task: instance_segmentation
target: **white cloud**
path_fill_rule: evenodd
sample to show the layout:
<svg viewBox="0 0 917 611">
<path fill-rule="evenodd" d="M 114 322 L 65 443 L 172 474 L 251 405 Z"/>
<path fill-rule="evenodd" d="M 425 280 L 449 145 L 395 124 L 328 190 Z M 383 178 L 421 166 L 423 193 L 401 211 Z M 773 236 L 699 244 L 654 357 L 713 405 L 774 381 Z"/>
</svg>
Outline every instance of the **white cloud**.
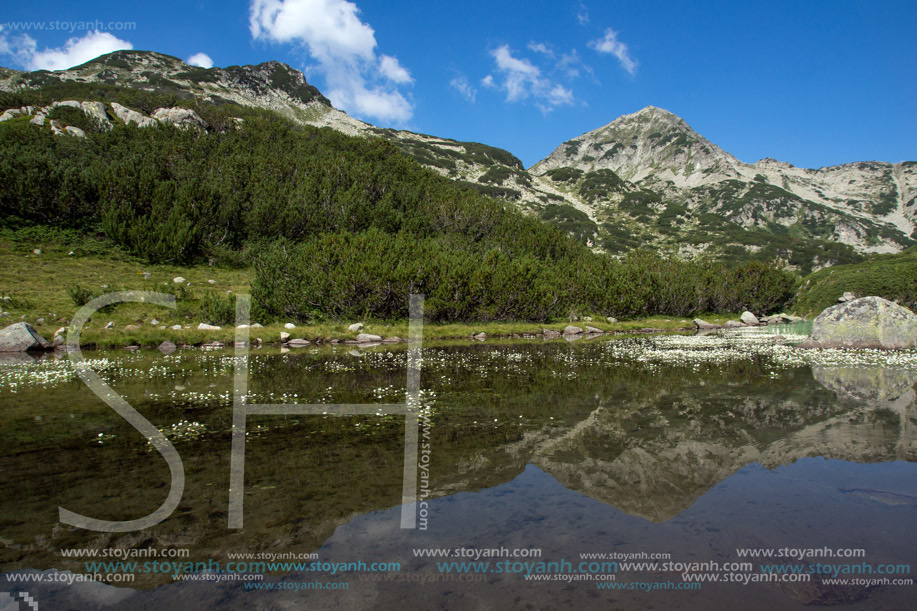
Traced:
<svg viewBox="0 0 917 611">
<path fill-rule="evenodd" d="M 199 52 L 189 57 L 186 61 L 187 64 L 204 68 L 213 68 L 213 61 L 206 53 Z"/>
<path fill-rule="evenodd" d="M 590 20 L 589 15 L 588 9 L 584 3 L 580 2 L 577 18 L 580 25 L 584 25 L 588 24 Z"/>
<path fill-rule="evenodd" d="M 360 19 L 358 6 L 346 0 L 250 0 L 250 31 L 253 38 L 276 43 L 303 45 L 325 78 L 328 90 L 326 94 L 335 106 L 354 113 L 389 121 L 404 122 L 413 116 L 413 106 L 395 86 L 413 83 L 409 72 L 393 56 L 383 55 L 377 57 L 374 30 Z"/>
<path fill-rule="evenodd" d="M 605 36 L 601 39 L 594 40 L 589 42 L 588 46 L 598 52 L 614 55 L 620 62 L 622 66 L 629 74 L 634 75 L 638 65 L 637 61 L 630 56 L 627 45 L 617 39 L 617 33 L 610 28 L 605 30 Z"/>
<path fill-rule="evenodd" d="M 545 43 L 539 43 L 531 42 L 527 45 L 529 49 L 534 52 L 541 53 L 549 57 L 554 57 L 554 53 Z"/>
<path fill-rule="evenodd" d="M 46 48 L 39 51 L 35 40 L 26 34 L 13 38 L 9 37 L 6 31 L 0 28 L 0 54 L 13 56 L 18 64 L 28 70 L 64 70 L 84 63 L 101 55 L 123 49 L 132 49 L 133 45 L 127 41 L 119 39 L 107 32 L 91 31 L 81 38 L 75 37 L 67 40 L 63 46 L 58 48 Z"/>
<path fill-rule="evenodd" d="M 405 68 L 402 67 L 396 58 L 386 55 L 381 55 L 379 65 L 380 73 L 393 82 L 401 84 L 406 83 L 412 83 L 413 79 Z"/>
<path fill-rule="evenodd" d="M 477 90 L 471 86 L 467 79 L 464 75 L 460 75 L 453 78 L 450 82 L 450 86 L 460 93 L 464 98 L 473 103 L 475 102 Z"/>
<path fill-rule="evenodd" d="M 503 79 L 499 84 L 493 75 L 489 75 L 481 82 L 486 86 L 495 86 L 506 92 L 506 102 L 515 102 L 531 98 L 542 111 L 547 112 L 560 105 L 570 105 L 575 100 L 571 91 L 543 76 L 540 69 L 527 59 L 514 57 L 508 46 L 504 45 L 491 52 L 496 64 L 497 72 Z"/>
</svg>

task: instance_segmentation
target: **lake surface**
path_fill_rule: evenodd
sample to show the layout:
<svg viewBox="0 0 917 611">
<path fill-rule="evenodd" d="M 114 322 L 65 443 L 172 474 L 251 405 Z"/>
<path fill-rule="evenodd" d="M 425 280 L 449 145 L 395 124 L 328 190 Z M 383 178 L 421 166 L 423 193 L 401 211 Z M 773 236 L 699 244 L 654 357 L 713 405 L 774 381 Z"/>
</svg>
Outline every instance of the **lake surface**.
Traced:
<svg viewBox="0 0 917 611">
<path fill-rule="evenodd" d="M 0 364 L 0 610 L 26 608 L 23 591 L 45 609 L 379 609 L 411 604 L 420 608 L 473 609 L 793 609 L 822 604 L 852 609 L 908 609 L 913 605 L 915 586 L 891 582 L 911 579 L 910 566 L 917 568 L 917 353 L 798 351 L 779 337 L 734 335 L 678 336 L 424 345 L 419 404 L 429 420 L 421 421 L 418 490 L 426 501 L 408 507 L 424 528 L 401 529 L 406 419 L 402 415 L 250 414 L 246 422 L 243 529 L 229 529 L 234 353 L 230 350 L 84 352 L 92 369 L 171 441 L 181 458 L 186 478 L 181 501 L 167 519 L 152 527 L 125 533 L 94 532 L 60 523 L 59 507 L 100 520 L 132 520 L 155 512 L 170 492 L 170 470 L 156 448 L 89 390 L 66 357 Z M 396 404 L 405 403 L 407 347 L 403 345 L 251 350 L 247 403 Z M 169 550 L 188 550 L 181 560 L 225 568 L 242 554 L 276 554 L 276 561 L 324 564 L 228 574 L 143 570 L 143 562 L 174 562 Z M 808 557 L 741 557 L 747 550 L 774 550 Z M 108 583 L 73 581 L 90 571 L 108 574 Z M 765 582 L 766 571 L 798 571 L 800 576 Z M 90 567 L 85 563 L 122 560 L 139 566 Z M 398 563 L 372 572 L 371 563 Z"/>
</svg>

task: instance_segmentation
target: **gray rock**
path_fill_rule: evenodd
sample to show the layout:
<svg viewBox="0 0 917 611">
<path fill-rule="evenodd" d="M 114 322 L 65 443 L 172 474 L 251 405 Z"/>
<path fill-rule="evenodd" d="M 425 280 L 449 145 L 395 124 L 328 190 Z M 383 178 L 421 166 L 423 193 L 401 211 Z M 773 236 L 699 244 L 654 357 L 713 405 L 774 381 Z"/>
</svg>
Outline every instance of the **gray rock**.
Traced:
<svg viewBox="0 0 917 611">
<path fill-rule="evenodd" d="M 738 328 L 745 327 L 744 323 L 738 321 L 730 320 L 731 321 L 727 321 L 724 325 L 725 328 Z"/>
<path fill-rule="evenodd" d="M 53 106 L 60 106 L 69 107 L 81 110 L 81 103 L 77 101 L 71 100 L 65 101 L 58 101 L 53 103 Z"/>
<path fill-rule="evenodd" d="M 561 332 L 554 330 L 547 329 L 543 329 L 542 333 L 545 339 L 546 338 L 556 338 L 560 336 L 561 336 Z"/>
<path fill-rule="evenodd" d="M 287 342 L 290 338 L 290 334 L 286 332 L 281 332 L 280 335 L 280 341 L 283 342 Z"/>
<path fill-rule="evenodd" d="M 296 327 L 296 325 L 292 323 L 286 323 L 284 326 L 284 328 L 289 329 L 295 329 Z"/>
<path fill-rule="evenodd" d="M 169 341 L 164 341 L 158 346 L 158 350 L 164 355 L 168 355 L 176 351 L 177 347 L 175 344 Z"/>
<path fill-rule="evenodd" d="M 47 350 L 51 348 L 51 344 L 39 335 L 32 326 L 24 322 L 19 322 L 0 330 L 0 352 L 23 352 L 30 351 Z"/>
<path fill-rule="evenodd" d="M 113 101 L 110 105 L 115 116 L 126 124 L 134 123 L 140 127 L 147 127 L 156 125 L 158 123 L 154 119 L 147 117 L 140 113 L 131 109 L 125 107 Z"/>
<path fill-rule="evenodd" d="M 258 323 L 255 323 L 251 325 L 251 328 L 263 328 L 263 325 L 262 325 Z"/>
<path fill-rule="evenodd" d="M 841 297 L 837 298 L 839 303 L 845 303 L 856 299 L 856 295 L 850 291 L 844 293 Z"/>
<path fill-rule="evenodd" d="M 82 129 L 72 126 L 66 126 L 65 131 L 76 137 L 86 138 L 86 133 Z"/>
<path fill-rule="evenodd" d="M 592 322 L 593 320 L 594 319 L 590 316 L 584 316 L 583 318 L 582 316 L 582 321 L 587 322 Z"/>
<path fill-rule="evenodd" d="M 82 102 L 81 109 L 84 114 L 94 120 L 98 125 L 104 129 L 110 129 L 111 125 L 105 105 L 101 102 L 90 102 Z"/>
<path fill-rule="evenodd" d="M 480 332 L 472 335 L 473 339 L 482 341 L 487 339 L 487 334 L 484 332 Z"/>
<path fill-rule="evenodd" d="M 716 329 L 723 328 L 719 325 L 710 323 L 698 318 L 693 320 L 693 323 L 697 329 L 701 330 L 710 329 Z"/>
<path fill-rule="evenodd" d="M 7 121 L 12 119 L 17 115 L 12 113 L 12 111 L 8 110 L 1 114 L 0 115 L 0 122 L 1 122 Z"/>
<path fill-rule="evenodd" d="M 355 324 L 351 324 L 348 328 L 348 331 L 353 332 L 358 332 L 362 330 L 364 326 L 362 323 L 353 323 Z"/>
<path fill-rule="evenodd" d="M 287 346 L 292 347 L 301 347 L 310 345 L 311 342 L 305 339 L 297 338 L 296 339 L 292 339 L 287 342 Z"/>
<path fill-rule="evenodd" d="M 598 333 L 599 334 L 603 334 L 604 332 L 600 329 L 587 325 L 585 328 L 586 332 L 592 334 Z"/>
<path fill-rule="evenodd" d="M 45 122 L 46 117 L 47 116 L 41 113 L 37 113 L 30 121 L 30 125 L 31 124 L 39 126 L 43 126 Z"/>
<path fill-rule="evenodd" d="M 219 330 L 222 328 L 219 326 L 212 325 L 205 323 L 200 323 L 197 328 L 199 330 Z"/>
<path fill-rule="evenodd" d="M 110 329 L 114 328 L 115 325 L 114 325 L 113 321 L 109 321 L 105 326 L 104 328 L 106 329 Z"/>
<path fill-rule="evenodd" d="M 160 324 L 160 322 L 159 320 L 154 318 L 155 319 L 150 320 L 149 323 L 151 325 L 155 326 Z"/>
<path fill-rule="evenodd" d="M 182 326 L 177 324 L 169 327 L 170 330 L 182 330 Z"/>
<path fill-rule="evenodd" d="M 610 316 L 608 317 L 606 317 L 607 322 L 612 323 L 616 323 L 619 321 L 615 318 Z"/>
<path fill-rule="evenodd" d="M 187 282 L 185 278 L 180 276 L 176 276 L 178 277 L 173 278 L 173 283 L 179 284 Z"/>
<path fill-rule="evenodd" d="M 583 334 L 583 329 L 579 327 L 571 325 L 567 325 L 563 330 L 563 335 L 567 336 L 574 335 Z"/>
<path fill-rule="evenodd" d="M 746 311 L 742 313 L 740 318 L 741 322 L 745 323 L 746 325 L 753 326 L 760 324 L 760 322 L 756 316 L 752 312 Z"/>
<path fill-rule="evenodd" d="M 139 325 L 129 324 L 124 327 L 125 332 L 126 331 L 136 331 L 140 329 Z"/>
<path fill-rule="evenodd" d="M 205 343 L 201 344 L 201 347 L 207 349 L 222 348 L 226 345 L 221 342 L 217 341 L 212 341 L 214 342 Z"/>
<path fill-rule="evenodd" d="M 798 347 L 809 348 L 853 348 L 902 349 L 917 348 L 917 316 L 911 310 L 880 297 L 869 296 L 853 300 L 827 308 L 814 320 L 811 336 Z"/>
<path fill-rule="evenodd" d="M 356 341 L 361 343 L 372 342 L 382 342 L 382 337 L 378 335 L 361 333 L 356 336 Z"/>
<path fill-rule="evenodd" d="M 185 108 L 175 107 L 173 108 L 159 108 L 153 113 L 152 117 L 161 123 L 166 124 L 172 124 L 184 129 L 191 127 L 195 127 L 206 128 L 207 124 L 203 120 L 195 111 Z"/>
</svg>

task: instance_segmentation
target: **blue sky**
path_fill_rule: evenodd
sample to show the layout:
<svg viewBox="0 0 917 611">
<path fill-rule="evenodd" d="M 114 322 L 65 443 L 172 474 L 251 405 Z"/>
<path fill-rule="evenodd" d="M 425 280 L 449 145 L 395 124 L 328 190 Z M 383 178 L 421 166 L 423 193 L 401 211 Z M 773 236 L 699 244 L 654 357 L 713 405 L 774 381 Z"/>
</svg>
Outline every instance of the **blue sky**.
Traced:
<svg viewBox="0 0 917 611">
<path fill-rule="evenodd" d="M 513 152 L 529 167 L 561 143 L 650 104 L 672 111 L 713 142 L 748 163 L 769 156 L 807 168 L 864 160 L 917 160 L 917 36 L 917 2 L 909 1 L 682 2 L 584 0 L 479 2 L 333 0 L 159 0 L 155 3 L 73 2 L 8 3 L 0 11 L 0 65 L 17 68 L 62 68 L 118 48 L 153 50 L 196 61 L 221 66 L 258 63 L 275 58 L 305 72 L 308 79 L 348 113 L 375 124 L 499 146 Z M 45 22 L 24 28 L 16 22 Z"/>
</svg>

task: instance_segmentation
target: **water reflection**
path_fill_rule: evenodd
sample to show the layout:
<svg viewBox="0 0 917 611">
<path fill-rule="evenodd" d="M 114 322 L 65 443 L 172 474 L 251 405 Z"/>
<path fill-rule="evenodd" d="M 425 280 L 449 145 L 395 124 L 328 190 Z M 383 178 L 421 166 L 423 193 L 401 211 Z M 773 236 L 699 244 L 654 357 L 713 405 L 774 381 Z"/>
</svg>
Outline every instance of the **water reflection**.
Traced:
<svg viewBox="0 0 917 611">
<path fill-rule="evenodd" d="M 580 551 L 629 550 L 669 551 L 680 558 L 734 559 L 736 546 L 859 544 L 881 559 L 911 559 L 914 540 L 896 526 L 915 517 L 915 373 L 907 370 L 803 367 L 777 369 L 765 355 L 727 362 L 647 365 L 609 357 L 604 342 L 460 346 L 427 350 L 423 386 L 433 407 L 430 530 L 425 533 L 398 530 L 403 439 L 400 420 L 372 417 L 266 416 L 251 420 L 246 450 L 245 530 L 227 530 L 231 354 L 189 353 L 97 356 L 110 384 L 161 429 L 173 430 L 176 422 L 198 422 L 197 433 L 172 437 L 186 467 L 186 493 L 177 511 L 164 523 L 139 533 L 109 535 L 62 527 L 57 521 L 58 505 L 101 519 L 131 519 L 157 508 L 168 489 L 168 469 L 138 436 L 73 379 L 44 370 L 50 383 L 23 384 L 0 397 L 5 441 L 0 470 L 0 564 L 4 570 L 57 568 L 85 572 L 82 562 L 59 557 L 60 547 L 191 548 L 192 558 L 227 561 L 229 552 L 320 552 L 322 558 L 400 560 L 412 571 L 432 572 L 435 563 L 411 559 L 414 546 L 476 546 L 543 547 L 556 557 L 575 557 Z M 284 354 L 263 351 L 253 357 L 251 390 L 258 399 L 273 402 L 388 402 L 404 394 L 404 347 L 380 347 L 359 354 L 311 348 Z M 237 585 L 176 584 L 166 575 L 139 575 L 136 587 L 146 591 L 118 602 L 125 591 L 86 586 L 82 608 L 92 608 L 94 597 L 133 609 L 197 600 L 203 609 L 229 599 L 240 608 L 258 608 L 262 599 Z M 521 579 L 488 578 L 500 588 L 455 583 L 422 589 L 422 602 L 454 608 L 478 608 L 483 605 L 562 607 L 563 590 L 540 585 L 543 596 Z M 270 595 L 271 604 L 292 607 L 307 599 L 321 607 L 369 608 L 418 592 L 416 584 L 380 585 L 351 578 L 351 593 Z M 761 604 L 831 602 L 834 590 L 770 587 Z M 682 609 L 742 599 L 742 586 L 674 598 Z M 594 604 L 597 591 L 591 583 L 569 599 Z M 48 598 L 69 601 L 77 589 L 43 590 Z M 859 596 L 846 592 L 840 602 L 855 604 Z M 639 598 L 616 594 L 633 607 Z M 465 593 L 454 601 L 444 591 Z"/>
</svg>

